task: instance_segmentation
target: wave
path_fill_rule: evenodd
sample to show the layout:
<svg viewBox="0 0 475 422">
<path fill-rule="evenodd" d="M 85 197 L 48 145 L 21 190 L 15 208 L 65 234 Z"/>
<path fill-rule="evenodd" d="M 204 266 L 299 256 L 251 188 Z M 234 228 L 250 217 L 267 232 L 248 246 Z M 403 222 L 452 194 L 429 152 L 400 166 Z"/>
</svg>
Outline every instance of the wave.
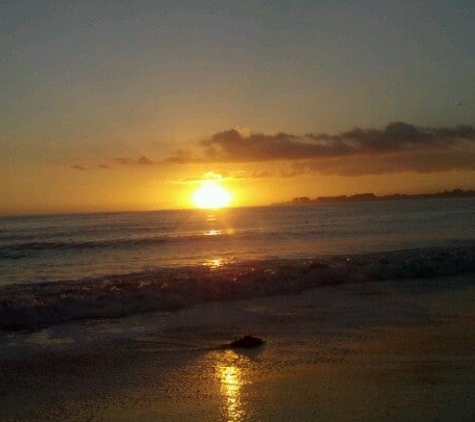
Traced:
<svg viewBox="0 0 475 422">
<path fill-rule="evenodd" d="M 24 242 L 5 244 L 0 244 L 0 259 L 13 259 L 26 258 L 35 253 L 43 251 L 68 251 L 92 249 L 104 249 L 119 248 L 144 247 L 170 243 L 210 242 L 230 239 L 239 240 L 248 240 L 254 238 L 271 239 L 295 237 L 302 236 L 303 233 L 297 232 L 280 232 L 272 231 L 264 232 L 257 230 L 244 230 L 237 232 L 225 230 L 209 230 L 209 231 L 197 234 L 163 235 L 140 237 L 129 237 L 109 239 L 91 240 L 49 241 L 41 241 L 35 240 Z M 304 232 L 307 237 L 322 235 L 320 231 Z"/>
<path fill-rule="evenodd" d="M 210 233 L 187 235 L 163 235 L 133 238 L 123 238 L 96 240 L 49 241 L 33 241 L 4 245 L 0 246 L 0 258 L 11 258 L 26 257 L 28 252 L 55 250 L 71 250 L 94 249 L 122 248 L 152 245 L 174 242 L 187 242 L 201 240 L 213 241 L 219 238 L 231 236 L 225 232 L 214 232 Z M 245 232 L 240 235 L 246 235 Z"/>
<path fill-rule="evenodd" d="M 0 288 L 0 330 L 34 327 L 80 319 L 118 317 L 143 312 L 172 310 L 208 301 L 220 301 L 298 292 L 324 285 L 370 281 L 455 275 L 468 272 L 475 272 L 475 245 L 460 247 L 433 248 L 352 255 L 342 255 L 303 260 L 277 259 L 234 263 L 218 268 L 211 268 L 202 266 L 158 269 L 144 272 L 68 281 L 11 285 Z"/>
</svg>

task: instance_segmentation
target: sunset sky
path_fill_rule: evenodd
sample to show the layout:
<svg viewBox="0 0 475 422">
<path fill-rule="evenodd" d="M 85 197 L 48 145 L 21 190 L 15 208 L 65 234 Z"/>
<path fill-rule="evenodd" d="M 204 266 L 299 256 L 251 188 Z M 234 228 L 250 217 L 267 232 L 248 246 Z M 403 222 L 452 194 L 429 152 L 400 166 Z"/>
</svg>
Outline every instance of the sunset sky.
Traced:
<svg viewBox="0 0 475 422">
<path fill-rule="evenodd" d="M 233 194 L 233 206 L 264 205 L 298 196 L 334 195 L 373 192 L 377 194 L 430 192 L 456 188 L 475 188 L 475 4 L 473 0 L 382 1 L 108 1 L 49 1 L 0 0 L 0 214 L 192 208 L 191 196 L 203 180 L 217 180 Z"/>
</svg>

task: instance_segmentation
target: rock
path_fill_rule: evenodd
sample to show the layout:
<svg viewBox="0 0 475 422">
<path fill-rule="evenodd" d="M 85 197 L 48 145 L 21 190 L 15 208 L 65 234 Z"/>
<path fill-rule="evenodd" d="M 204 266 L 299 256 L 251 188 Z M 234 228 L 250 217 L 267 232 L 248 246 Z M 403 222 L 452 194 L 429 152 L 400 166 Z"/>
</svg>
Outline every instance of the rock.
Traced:
<svg viewBox="0 0 475 422">
<path fill-rule="evenodd" d="M 264 344 L 264 342 L 262 339 L 249 335 L 245 336 L 235 340 L 228 345 L 229 348 L 253 348 L 258 347 Z"/>
</svg>

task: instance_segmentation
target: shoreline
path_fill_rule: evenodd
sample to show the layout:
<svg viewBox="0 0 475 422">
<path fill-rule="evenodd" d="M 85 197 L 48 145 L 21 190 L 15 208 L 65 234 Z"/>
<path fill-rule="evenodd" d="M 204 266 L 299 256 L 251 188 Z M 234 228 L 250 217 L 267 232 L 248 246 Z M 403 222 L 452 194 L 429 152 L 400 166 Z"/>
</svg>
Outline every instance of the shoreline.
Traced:
<svg viewBox="0 0 475 422">
<path fill-rule="evenodd" d="M 221 265 L 221 260 L 211 260 L 211 264 L 150 269 L 144 271 L 69 280 L 0 286 L 2 297 L 0 304 L 0 329 L 14 331 L 25 329 L 36 330 L 60 323 L 92 319 L 124 317 L 135 314 L 145 314 L 156 311 L 171 311 L 204 303 L 219 301 L 227 302 L 247 298 L 271 296 L 310 290 L 317 287 L 375 280 L 401 279 L 413 277 L 423 279 L 437 275 L 455 276 L 472 271 L 475 267 L 475 251 L 473 240 L 466 243 L 443 247 L 432 247 L 352 254 L 318 255 L 311 258 L 274 258 L 250 261 L 237 261 Z"/>
<path fill-rule="evenodd" d="M 439 199 L 456 199 L 475 198 L 475 190 L 471 190 L 453 189 L 452 191 L 448 191 L 432 193 L 414 194 L 410 194 L 398 193 L 378 196 L 373 193 L 363 193 L 351 195 L 342 195 L 318 197 L 313 199 L 307 196 L 294 198 L 290 201 L 275 203 L 271 204 L 271 206 L 285 206 L 318 205 L 330 204 L 353 203 L 379 202 L 390 201 L 422 200 Z"/>
<path fill-rule="evenodd" d="M 3 335 L 2 349 L 1 370 L 0 418 L 27 420 L 94 419 L 113 420 L 324 420 L 328 418 L 342 420 L 442 420 L 446 419 L 469 420 L 475 413 L 475 388 L 473 339 L 475 335 L 475 306 L 470 299 L 475 292 L 475 274 L 454 277 L 359 283 L 322 287 L 298 294 L 241 300 L 233 302 L 200 304 L 188 309 L 100 321 L 85 321 L 57 325 L 32 334 L 14 333 Z M 266 340 L 266 346 L 255 350 L 242 352 L 206 349 L 226 342 L 241 334 L 254 334 Z"/>
</svg>

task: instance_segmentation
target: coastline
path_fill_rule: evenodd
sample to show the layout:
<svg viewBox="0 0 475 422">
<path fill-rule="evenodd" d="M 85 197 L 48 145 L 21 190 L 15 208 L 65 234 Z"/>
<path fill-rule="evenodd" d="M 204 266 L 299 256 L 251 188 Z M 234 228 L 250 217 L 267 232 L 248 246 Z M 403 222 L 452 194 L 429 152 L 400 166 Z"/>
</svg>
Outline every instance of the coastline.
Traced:
<svg viewBox="0 0 475 422">
<path fill-rule="evenodd" d="M 322 287 L 298 294 L 216 303 L 212 302 L 173 312 L 165 312 L 114 319 L 78 322 L 58 325 L 33 333 L 2 333 L 0 416 L 2 420 L 258 420 L 398 420 L 471 420 L 475 412 L 475 388 L 473 339 L 475 335 L 474 273 L 455 277 L 358 283 Z M 241 334 L 254 334 L 266 339 L 266 345 L 254 351 L 238 352 L 215 348 Z"/>
<path fill-rule="evenodd" d="M 475 198 L 475 190 L 471 189 L 470 190 L 454 189 L 453 190 L 433 193 L 413 194 L 396 193 L 392 194 L 378 196 L 371 192 L 351 195 L 322 196 L 312 199 L 308 196 L 296 197 L 289 201 L 270 204 L 273 206 L 284 206 L 307 205 L 332 204 L 347 203 L 396 201 L 438 199 L 452 199 Z"/>
</svg>

